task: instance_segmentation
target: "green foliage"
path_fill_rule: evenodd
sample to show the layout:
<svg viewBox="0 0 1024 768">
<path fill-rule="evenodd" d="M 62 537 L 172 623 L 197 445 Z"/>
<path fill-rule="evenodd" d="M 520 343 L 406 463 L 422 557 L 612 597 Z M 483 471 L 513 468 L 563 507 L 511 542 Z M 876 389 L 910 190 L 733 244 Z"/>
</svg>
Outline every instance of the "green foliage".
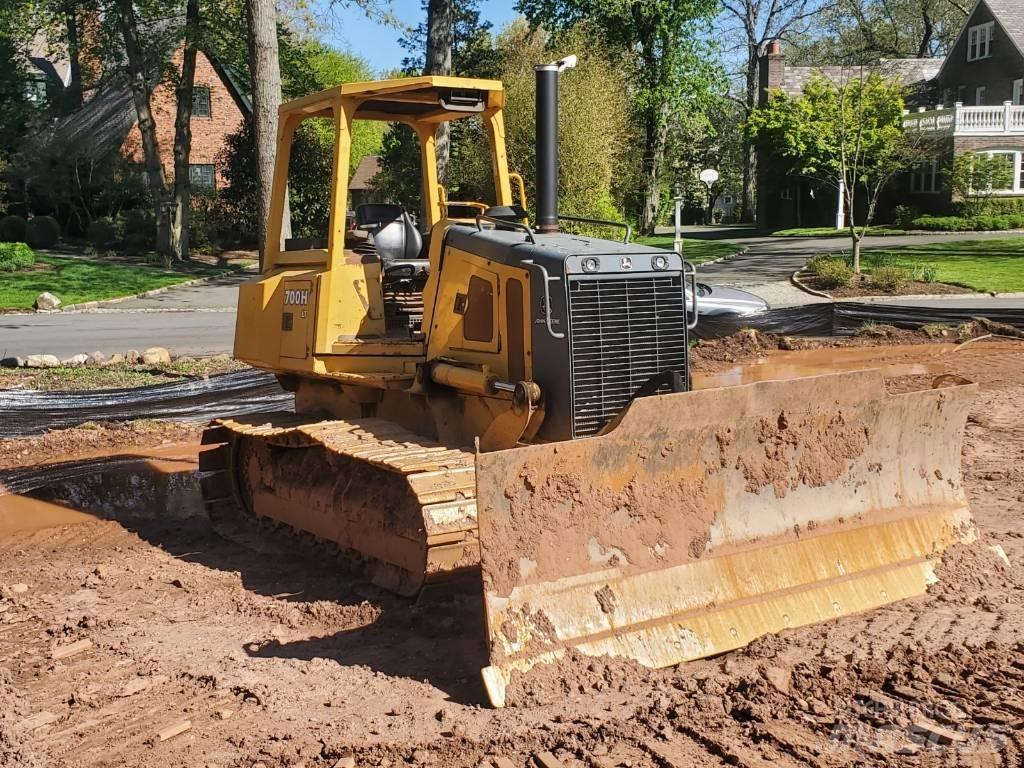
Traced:
<svg viewBox="0 0 1024 768">
<path fill-rule="evenodd" d="M 25 243 L 21 242 L 2 242 L 0 245 L 0 272 L 12 272 L 32 266 L 35 262 L 35 255 L 31 248 Z"/>
<path fill-rule="evenodd" d="M 935 283 L 938 279 L 938 267 L 933 264 L 925 264 L 920 266 L 920 277 L 915 279 L 919 279 L 924 282 L 929 283 Z"/>
<path fill-rule="evenodd" d="M 824 256 L 812 259 L 808 262 L 807 266 L 818 279 L 820 285 L 825 288 L 835 288 L 848 286 L 853 278 L 853 270 L 844 258 Z"/>
<path fill-rule="evenodd" d="M 990 155 L 971 152 L 966 152 L 955 157 L 950 171 L 945 177 L 946 185 L 966 215 L 972 215 L 989 212 L 996 212 L 989 209 L 990 201 L 995 191 L 1013 188 L 1014 167 L 1011 155 L 1001 154 Z"/>
<path fill-rule="evenodd" d="M 897 227 L 904 229 L 910 229 L 913 225 L 913 220 L 921 215 L 920 211 L 917 207 L 903 204 L 899 204 L 894 206 L 891 212 L 892 223 Z"/>
<path fill-rule="evenodd" d="M 0 242 L 22 242 L 25 240 L 26 222 L 24 218 L 14 215 L 8 215 L 0 219 Z"/>
<path fill-rule="evenodd" d="M 47 215 L 33 217 L 27 223 L 25 233 L 25 242 L 33 248 L 42 249 L 51 248 L 56 245 L 60 237 L 60 226 L 54 217 Z"/>
<path fill-rule="evenodd" d="M 480 18 L 479 0 L 461 0 L 453 3 L 454 27 L 452 50 L 452 70 L 454 75 L 487 78 L 494 77 L 499 64 L 496 50 L 491 41 L 491 23 Z M 408 75 L 419 75 L 424 71 L 427 36 L 427 0 L 421 0 L 421 22 L 400 39 L 400 44 L 410 54 L 402 61 L 402 72 Z"/>
<path fill-rule="evenodd" d="M 108 217 L 102 217 L 92 222 L 89 226 L 87 232 L 87 236 L 90 243 L 99 251 L 103 251 L 116 243 L 119 237 L 117 229 L 113 220 Z"/>
<path fill-rule="evenodd" d="M 896 292 L 905 286 L 913 277 L 912 273 L 904 267 L 894 265 L 890 266 L 881 266 L 876 268 L 871 271 L 871 282 L 874 287 L 886 292 Z"/>
<path fill-rule="evenodd" d="M 928 231 L 958 232 L 963 231 L 1003 231 L 1015 229 L 1024 229 L 1024 213 L 1016 214 L 1003 214 L 964 216 L 921 216 L 913 220 L 913 228 Z"/>
</svg>

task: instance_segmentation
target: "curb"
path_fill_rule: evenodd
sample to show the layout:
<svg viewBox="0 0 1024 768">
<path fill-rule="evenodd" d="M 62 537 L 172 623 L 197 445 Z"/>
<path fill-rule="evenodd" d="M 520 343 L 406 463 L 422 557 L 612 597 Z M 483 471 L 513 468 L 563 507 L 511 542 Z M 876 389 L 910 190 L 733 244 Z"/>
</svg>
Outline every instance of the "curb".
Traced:
<svg viewBox="0 0 1024 768">
<path fill-rule="evenodd" d="M 803 270 L 803 267 L 793 272 L 790 278 L 791 283 L 796 287 L 804 292 L 814 296 L 827 299 L 833 302 L 836 300 L 830 294 L 810 288 L 800 280 L 799 275 Z"/>
<path fill-rule="evenodd" d="M 725 256 L 721 256 L 711 260 L 697 264 L 692 265 L 698 269 L 702 267 L 726 261 L 744 255 L 751 246 L 743 246 L 739 251 Z"/>
<path fill-rule="evenodd" d="M 222 274 L 208 276 L 134 294 L 108 299 L 85 302 L 63 306 L 54 310 L 22 310 L 2 313 L 6 315 L 26 315 L 72 313 L 102 308 L 129 300 L 156 296 L 167 292 L 173 288 L 189 287 L 204 284 L 236 273 L 231 270 Z"/>
</svg>

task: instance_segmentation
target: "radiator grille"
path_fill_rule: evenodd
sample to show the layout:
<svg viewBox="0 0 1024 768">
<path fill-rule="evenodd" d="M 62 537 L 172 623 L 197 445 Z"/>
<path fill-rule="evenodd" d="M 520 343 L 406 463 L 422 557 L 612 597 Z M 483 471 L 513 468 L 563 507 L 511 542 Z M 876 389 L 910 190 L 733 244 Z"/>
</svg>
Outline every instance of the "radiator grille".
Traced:
<svg viewBox="0 0 1024 768">
<path fill-rule="evenodd" d="M 681 275 L 569 280 L 569 311 L 570 315 L 574 438 L 594 435 L 621 411 L 636 390 L 651 377 L 667 369 L 685 371 L 687 353 L 685 302 Z"/>
</svg>

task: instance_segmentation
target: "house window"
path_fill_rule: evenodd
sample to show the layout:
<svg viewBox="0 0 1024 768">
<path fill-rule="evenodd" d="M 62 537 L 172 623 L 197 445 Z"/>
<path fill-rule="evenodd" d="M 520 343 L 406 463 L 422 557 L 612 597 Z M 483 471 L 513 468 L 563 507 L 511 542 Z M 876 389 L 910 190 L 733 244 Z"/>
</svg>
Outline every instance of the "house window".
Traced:
<svg viewBox="0 0 1024 768">
<path fill-rule="evenodd" d="M 46 100 L 47 92 L 45 79 L 30 79 L 25 82 L 25 97 L 30 103 L 37 104 L 41 104 Z"/>
<path fill-rule="evenodd" d="M 211 93 L 209 87 L 201 86 L 193 87 L 192 98 L 192 117 L 211 117 Z"/>
<path fill-rule="evenodd" d="M 975 104 L 978 106 L 983 106 L 985 102 L 986 86 L 980 86 L 975 89 Z"/>
<path fill-rule="evenodd" d="M 215 169 L 213 164 L 190 164 L 189 169 L 191 185 L 198 189 L 207 189 L 211 190 L 215 188 Z"/>
<path fill-rule="evenodd" d="M 1008 188 L 987 190 L 996 194 L 1024 194 L 1024 164 L 1022 160 L 1024 156 L 1024 150 L 994 150 L 979 153 L 990 157 L 1003 159 L 1008 165 L 1011 172 L 1010 176 L 1012 180 Z"/>
<path fill-rule="evenodd" d="M 959 85 L 957 88 L 957 97 L 956 101 L 962 104 L 964 103 L 966 96 L 966 85 Z"/>
<path fill-rule="evenodd" d="M 969 28 L 968 33 L 967 61 L 973 61 L 991 56 L 991 41 L 994 24 L 995 23 L 991 21 L 984 24 L 974 26 Z"/>
<path fill-rule="evenodd" d="M 723 198 L 723 204 L 726 205 L 730 205 L 734 202 L 731 195 L 724 195 Z"/>
<path fill-rule="evenodd" d="M 919 193 L 932 194 L 940 192 L 942 187 L 942 177 L 941 170 L 937 161 L 932 161 L 920 164 L 914 167 L 911 172 L 910 179 L 910 188 L 912 193 Z"/>
<path fill-rule="evenodd" d="M 1022 105 L 1024 102 L 1024 79 L 1016 79 L 1013 81 L 1012 102 L 1015 105 Z"/>
</svg>

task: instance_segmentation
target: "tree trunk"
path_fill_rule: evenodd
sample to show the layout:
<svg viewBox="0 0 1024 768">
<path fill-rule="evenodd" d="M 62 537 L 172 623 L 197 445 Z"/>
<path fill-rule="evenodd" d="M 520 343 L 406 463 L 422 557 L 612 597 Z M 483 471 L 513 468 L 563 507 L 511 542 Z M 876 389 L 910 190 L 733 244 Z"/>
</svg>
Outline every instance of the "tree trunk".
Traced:
<svg viewBox="0 0 1024 768">
<path fill-rule="evenodd" d="M 166 259 L 170 256 L 169 227 L 164 210 L 164 204 L 166 200 L 166 181 L 160 158 L 159 145 L 150 104 L 150 87 L 146 77 L 145 61 L 138 36 L 137 22 L 132 0 L 117 0 L 118 19 L 124 41 L 130 83 L 142 141 L 144 164 L 156 214 L 157 251 Z"/>
<path fill-rule="evenodd" d="M 756 215 L 756 157 L 755 148 L 745 136 L 742 141 L 742 195 L 740 219 L 741 223 L 751 223 L 755 221 Z M 757 105 L 758 89 L 758 69 L 759 65 L 758 50 L 756 44 L 748 45 L 748 59 L 746 75 L 745 118 L 749 118 L 752 112 Z"/>
<path fill-rule="evenodd" d="M 664 104 L 655 108 L 649 109 L 646 117 L 643 180 L 643 205 L 639 225 L 642 235 L 652 235 L 655 231 L 660 201 L 660 180 L 665 150 L 667 123 L 667 109 Z"/>
<path fill-rule="evenodd" d="M 175 206 L 170 235 L 173 255 L 177 260 L 187 260 L 190 255 L 189 231 L 191 198 L 190 155 L 192 134 L 190 124 L 192 113 L 193 91 L 200 21 L 198 0 L 187 0 L 181 76 L 177 90 L 174 148 L 174 200 Z"/>
<path fill-rule="evenodd" d="M 68 2 L 65 7 L 65 18 L 68 52 L 70 81 L 66 91 L 66 99 L 64 105 L 64 113 L 70 113 L 81 107 L 83 100 L 83 92 L 81 66 L 81 49 L 76 12 L 76 3 Z"/>
<path fill-rule="evenodd" d="M 861 271 L 860 267 L 861 245 L 861 238 L 857 233 L 855 228 L 851 226 L 852 250 L 852 265 L 854 274 L 859 275 Z"/>
<path fill-rule="evenodd" d="M 428 0 L 427 38 L 425 75 L 452 75 L 452 50 L 454 35 L 454 13 L 452 0 Z M 438 181 L 442 185 L 446 184 L 447 178 L 446 174 L 450 153 L 450 126 L 446 122 L 438 126 L 436 133 L 436 150 Z"/>
<path fill-rule="evenodd" d="M 245 0 L 249 25 L 249 66 L 252 85 L 253 119 L 258 181 L 257 186 L 259 207 L 258 216 L 258 235 L 260 247 L 260 265 L 262 270 L 266 244 L 265 240 L 269 221 L 278 128 L 278 108 L 282 100 L 275 0 Z M 290 219 L 286 205 L 282 226 L 282 238 L 290 238 Z"/>
</svg>

